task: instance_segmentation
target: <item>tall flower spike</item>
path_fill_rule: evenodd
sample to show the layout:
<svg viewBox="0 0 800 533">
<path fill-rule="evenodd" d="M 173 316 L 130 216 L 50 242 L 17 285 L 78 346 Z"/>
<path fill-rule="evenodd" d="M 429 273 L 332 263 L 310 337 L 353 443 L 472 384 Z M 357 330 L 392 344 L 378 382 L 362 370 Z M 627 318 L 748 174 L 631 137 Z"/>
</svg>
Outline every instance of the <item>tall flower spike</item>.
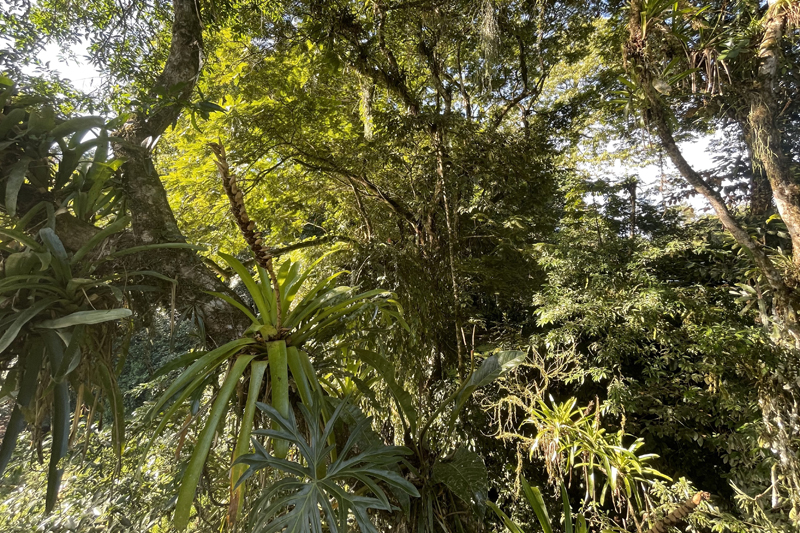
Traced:
<svg viewBox="0 0 800 533">
<path fill-rule="evenodd" d="M 215 164 L 222 179 L 223 187 L 229 199 L 232 213 L 235 220 L 257 263 L 267 271 L 272 284 L 276 300 L 277 330 L 281 332 L 282 318 L 282 310 L 280 292 L 272 261 L 273 257 L 269 248 L 264 245 L 262 239 L 257 235 L 255 222 L 251 221 L 247 213 L 243 198 L 243 192 L 238 186 L 235 177 L 230 171 L 224 147 L 221 143 L 208 143 L 216 158 Z"/>
<path fill-rule="evenodd" d="M 670 527 L 674 526 L 693 512 L 700 503 L 710 498 L 710 494 L 706 492 L 697 492 L 692 498 L 688 499 L 668 515 L 654 524 L 647 533 L 667 533 Z"/>
</svg>

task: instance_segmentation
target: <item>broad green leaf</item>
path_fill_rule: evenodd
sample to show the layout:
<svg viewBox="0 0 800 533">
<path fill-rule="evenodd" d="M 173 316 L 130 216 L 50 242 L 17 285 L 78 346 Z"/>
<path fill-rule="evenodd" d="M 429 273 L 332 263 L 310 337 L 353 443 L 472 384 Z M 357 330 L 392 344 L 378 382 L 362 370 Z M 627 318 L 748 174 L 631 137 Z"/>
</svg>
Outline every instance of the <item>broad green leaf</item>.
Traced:
<svg viewBox="0 0 800 533">
<path fill-rule="evenodd" d="M 199 479 L 202 473 L 209 450 L 218 424 L 227 408 L 228 402 L 242 374 L 255 355 L 240 355 L 236 360 L 217 395 L 205 425 L 198 438 L 193 452 L 182 479 L 175 510 L 173 522 L 175 528 L 179 531 L 183 531 L 187 526 Z"/>
<path fill-rule="evenodd" d="M 15 240 L 24 245 L 29 247 L 35 251 L 44 251 L 41 245 L 33 239 L 22 232 L 14 229 L 0 227 L 0 235 Z"/>
<path fill-rule="evenodd" d="M 236 273 L 245 285 L 251 297 L 254 301 L 261 316 L 261 320 L 264 324 L 269 320 L 272 303 L 266 300 L 261 290 L 247 268 L 236 258 L 227 254 L 220 253 L 219 255 L 223 258 Z"/>
<path fill-rule="evenodd" d="M 82 116 L 67 120 L 56 126 L 49 132 L 52 137 L 64 137 L 68 135 L 82 130 L 87 131 L 93 128 L 105 126 L 105 118 L 98 116 Z"/>
<path fill-rule="evenodd" d="M 203 246 L 184 243 L 162 243 L 158 244 L 152 244 L 132 247 L 117 251 L 109 255 L 109 257 L 118 257 L 136 253 L 149 251 L 157 249 L 188 249 L 198 251 L 204 251 L 207 249 Z"/>
<path fill-rule="evenodd" d="M 250 444 L 250 437 L 253 425 L 256 406 L 261 390 L 264 374 L 268 365 L 268 361 L 254 361 L 250 366 L 251 370 L 246 403 L 233 457 L 234 461 L 240 457 L 248 453 Z M 230 475 L 231 485 L 229 509 L 229 516 L 234 518 L 233 522 L 238 521 L 244 502 L 244 485 L 236 486 L 237 481 L 247 469 L 246 465 L 240 463 L 233 466 Z"/>
<path fill-rule="evenodd" d="M 81 324 L 90 325 L 129 317 L 132 313 L 130 309 L 120 309 L 81 311 L 76 312 L 61 318 L 42 321 L 35 326 L 43 329 L 53 329 L 69 327 Z"/>
<path fill-rule="evenodd" d="M 487 504 L 495 513 L 501 520 L 508 530 L 512 533 L 525 533 L 520 526 L 514 522 L 493 502 L 487 500 Z"/>
<path fill-rule="evenodd" d="M 86 326 L 82 324 L 76 326 L 71 333 L 67 347 L 62 362 L 54 376 L 54 382 L 59 383 L 77 367 L 81 360 L 81 345 L 84 339 L 83 335 Z"/>
<path fill-rule="evenodd" d="M 27 133 L 37 135 L 52 130 L 55 126 L 55 110 L 51 107 L 46 105 L 38 109 L 31 111 L 28 122 L 28 129 Z"/>
<path fill-rule="evenodd" d="M 12 217 L 16 217 L 17 200 L 19 192 L 24 182 L 27 173 L 31 158 L 27 157 L 22 157 L 11 168 L 6 182 L 5 193 L 5 204 L 8 215 Z"/>
<path fill-rule="evenodd" d="M 0 339 L 0 354 L 14 341 L 22 327 L 37 315 L 59 300 L 53 297 L 49 297 L 38 301 L 34 304 L 17 314 L 16 318 Z"/>
<path fill-rule="evenodd" d="M 540 491 L 538 487 L 531 487 L 526 480 L 522 478 L 523 491 L 528 501 L 535 513 L 544 533 L 552 533 L 552 527 L 549 516 Z"/>
<path fill-rule="evenodd" d="M 4 138 L 12 129 L 24 120 L 26 112 L 23 108 L 14 108 L 4 117 L 0 121 L 0 139 Z"/>
<path fill-rule="evenodd" d="M 526 359 L 526 353 L 521 351 L 503 351 L 494 354 L 484 360 L 480 367 L 474 372 L 469 377 L 466 384 L 456 398 L 456 405 L 455 412 L 457 414 L 475 390 L 492 382 L 504 374 L 520 365 Z"/>
<path fill-rule="evenodd" d="M 37 338 L 27 346 L 27 356 L 24 360 L 24 369 L 16 401 L 14 405 L 11 417 L 8 421 L 0 450 L 0 476 L 2 476 L 11 458 L 19 435 L 25 426 L 25 419 L 20 407 L 24 408 L 28 406 L 37 389 L 39 373 L 43 362 L 45 347 Z"/>
<path fill-rule="evenodd" d="M 476 507 L 481 513 L 486 504 L 488 491 L 488 475 L 482 458 L 474 452 L 462 447 L 458 448 L 450 460 L 436 462 L 432 468 L 433 479 L 445 485 L 452 493 L 465 502 Z"/>
<path fill-rule="evenodd" d="M 220 364 L 222 360 L 226 359 L 246 346 L 251 345 L 255 343 L 254 339 L 245 338 L 232 341 L 216 349 L 204 354 L 193 363 L 175 380 L 160 397 L 153 407 L 148 415 L 148 419 L 152 420 L 166 402 L 181 390 L 185 386 L 201 375 L 206 367 Z"/>
<path fill-rule="evenodd" d="M 284 417 L 287 417 L 291 408 L 289 400 L 288 377 L 288 358 L 286 342 L 282 340 L 267 343 L 271 384 L 271 399 L 272 407 Z M 287 441 L 277 439 L 273 441 L 273 448 L 275 456 L 282 459 L 287 456 L 289 443 Z"/>
<path fill-rule="evenodd" d="M 572 513 L 570 504 L 569 499 L 566 488 L 563 481 L 560 486 L 561 490 L 564 517 L 565 533 L 573 533 L 573 528 Z"/>
<path fill-rule="evenodd" d="M 11 278 L 17 278 L 19 276 L 25 276 L 31 274 L 40 262 L 34 251 L 26 250 L 25 252 L 13 253 L 5 258 L 4 267 L 5 281 Z"/>
<path fill-rule="evenodd" d="M 54 384 L 53 395 L 52 424 L 52 443 L 48 471 L 48 480 L 46 498 L 46 513 L 50 513 L 54 508 L 59 491 L 63 468 L 59 468 L 59 462 L 67 454 L 70 423 L 70 402 L 67 382 L 62 382 Z M 43 334 L 50 361 L 51 376 L 55 379 L 55 372 L 61 365 L 63 358 L 63 348 L 61 339 L 53 332 L 48 331 Z"/>
</svg>

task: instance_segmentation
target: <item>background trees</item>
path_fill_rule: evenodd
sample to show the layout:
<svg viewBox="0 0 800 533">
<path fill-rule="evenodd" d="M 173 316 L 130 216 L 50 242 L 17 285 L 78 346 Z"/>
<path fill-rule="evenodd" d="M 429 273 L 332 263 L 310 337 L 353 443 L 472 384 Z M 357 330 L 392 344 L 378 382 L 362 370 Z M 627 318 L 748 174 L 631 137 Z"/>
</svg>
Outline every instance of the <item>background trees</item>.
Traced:
<svg viewBox="0 0 800 533">
<path fill-rule="evenodd" d="M 224 470 L 246 448 L 250 424 L 266 447 L 270 436 L 293 442 L 287 461 L 257 447 L 243 509 L 258 523 L 260 508 L 280 524 L 281 497 L 333 480 L 334 450 L 357 457 L 380 448 L 391 461 L 359 464 L 385 477 L 340 478 L 315 495 L 340 504 L 340 515 L 323 514 L 324 527 L 399 528 L 411 531 L 455 531 L 528 526 L 541 509 L 514 498 L 523 476 L 543 489 L 543 504 L 575 506 L 593 528 L 641 529 L 702 488 L 714 496 L 693 515 L 690 527 L 775 530 L 797 519 L 797 454 L 793 189 L 797 165 L 794 103 L 797 7 L 793 2 L 694 4 L 651 2 L 191 2 L 175 0 L 170 7 L 161 3 L 15 4 L 3 11 L 6 35 L 19 46 L 0 57 L 20 89 L 7 89 L 0 125 L 4 198 L 5 331 L 28 312 L 21 338 L 35 339 L 43 324 L 78 310 L 38 306 L 47 286 L 14 286 L 18 259 L 46 253 L 51 230 L 64 247 L 56 255 L 84 273 L 78 282 L 54 272 L 78 305 L 134 316 L 128 324 L 98 328 L 102 343 L 85 342 L 69 389 L 51 352 L 41 369 L 21 339 L 4 354 L 3 389 L 21 432 L 43 447 L 79 465 L 92 448 L 91 435 L 114 439 L 118 475 L 133 487 L 126 501 L 116 501 L 111 485 L 90 498 L 66 488 L 62 496 L 92 503 L 96 517 L 60 504 L 48 519 L 24 512 L 21 499 L 35 500 L 39 474 L 22 470 L 23 447 L 17 447 L 6 487 L 31 487 L 6 500 L 20 529 L 40 520 L 49 528 L 169 528 L 172 508 L 166 495 L 180 493 L 178 526 L 207 530 L 233 526 L 243 492 Z M 268 291 L 295 291 L 329 330 L 307 346 L 314 372 L 294 373 L 279 411 L 253 408 L 275 385 L 261 376 L 268 359 L 262 340 L 293 343 L 271 314 Z M 95 95 L 79 99 L 60 82 L 30 77 L 21 67 L 47 39 L 72 43 L 76 23 L 108 81 Z M 716 218 L 667 202 L 686 191 L 652 187 L 643 177 L 615 171 L 610 162 L 653 162 L 665 153 L 681 178 L 712 204 Z M 248 211 L 244 240 L 230 215 L 211 144 L 223 145 Z M 718 171 L 701 173 L 685 160 L 679 140 L 725 131 Z M 362 294 L 393 293 L 393 309 L 371 304 L 338 311 L 345 293 L 324 280 L 343 269 Z M 145 481 L 135 481 L 133 465 L 155 416 L 162 420 Z M 286 265 L 271 290 L 265 271 L 254 276 L 249 247 Z M 37 408 L 29 414 L 24 389 L 27 364 L 35 368 Z M 102 110 L 112 121 L 82 118 L 84 130 L 66 128 L 88 106 Z M 85 444 L 55 442 L 68 424 L 86 430 Z M 319 267 L 301 289 L 294 265 L 319 260 Z M 576 452 L 551 438 L 559 424 L 570 428 Z M 60 263 L 32 262 L 22 275 L 37 277 Z M 100 353 L 109 371 L 104 382 L 90 377 Z M 102 408 L 114 413 L 111 435 L 102 430 Z M 122 405 L 154 408 L 148 419 Z M 70 353 L 70 339 L 63 334 L 54 345 Z M 100 309 L 93 291 L 109 292 Z M 490 499 L 498 517 L 484 513 Z"/>
</svg>

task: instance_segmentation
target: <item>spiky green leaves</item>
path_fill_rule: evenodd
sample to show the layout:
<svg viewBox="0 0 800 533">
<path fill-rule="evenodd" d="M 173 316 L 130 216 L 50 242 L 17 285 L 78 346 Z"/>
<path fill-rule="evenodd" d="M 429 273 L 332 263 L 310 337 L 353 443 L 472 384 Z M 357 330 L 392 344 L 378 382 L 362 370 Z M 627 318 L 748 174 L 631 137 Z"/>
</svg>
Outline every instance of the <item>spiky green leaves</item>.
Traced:
<svg viewBox="0 0 800 533">
<path fill-rule="evenodd" d="M 286 440 L 295 446 L 302 460 L 297 462 L 279 458 L 271 454 L 255 439 L 256 453 L 242 457 L 239 461 L 250 466 L 240 482 L 262 469 L 270 468 L 283 472 L 286 477 L 268 488 L 260 498 L 253 513 L 254 533 L 274 533 L 285 530 L 321 533 L 324 529 L 320 514 L 321 508 L 326 529 L 333 533 L 348 532 L 347 519 L 352 514 L 362 533 L 378 533 L 368 514 L 369 509 L 388 510 L 393 509 L 383 487 L 392 488 L 413 496 L 419 496 L 417 488 L 394 471 L 402 456 L 411 452 L 405 448 L 394 446 L 380 446 L 367 449 L 356 449 L 363 433 L 369 429 L 371 420 L 364 418 L 352 428 L 345 444 L 340 448 L 328 443 L 335 427 L 340 421 L 348 402 L 341 402 L 325 424 L 321 424 L 321 402 L 317 402 L 310 409 L 304 405 L 298 406 L 304 418 L 308 436 L 300 430 L 292 410 L 286 418 L 272 407 L 262 403 L 256 405 L 275 422 L 278 429 L 255 430 L 255 434 Z M 358 482 L 366 489 L 356 492 L 351 488 Z"/>
</svg>

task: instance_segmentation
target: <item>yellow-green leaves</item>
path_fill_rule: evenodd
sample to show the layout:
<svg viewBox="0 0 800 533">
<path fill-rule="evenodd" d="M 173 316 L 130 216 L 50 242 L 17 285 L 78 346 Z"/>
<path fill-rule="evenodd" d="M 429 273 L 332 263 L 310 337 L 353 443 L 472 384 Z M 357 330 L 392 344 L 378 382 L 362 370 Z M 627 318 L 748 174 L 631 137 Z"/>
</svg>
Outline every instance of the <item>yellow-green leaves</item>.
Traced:
<svg viewBox="0 0 800 533">
<path fill-rule="evenodd" d="M 272 405 L 282 416 L 287 417 L 289 413 L 290 407 L 288 392 L 288 370 L 287 349 L 285 341 L 274 341 L 267 344 L 271 383 L 271 395 Z M 289 443 L 284 440 L 277 439 L 273 441 L 273 448 L 275 456 L 282 459 L 287 456 Z"/>
<path fill-rule="evenodd" d="M 240 377 L 255 356 L 251 355 L 244 355 L 237 357 L 221 388 L 213 405 L 207 421 L 199 436 L 181 484 L 175 510 L 174 523 L 175 528 L 180 531 L 184 530 L 188 524 L 191 508 L 199 481 L 217 426 L 227 410 L 228 402 Z"/>
</svg>

